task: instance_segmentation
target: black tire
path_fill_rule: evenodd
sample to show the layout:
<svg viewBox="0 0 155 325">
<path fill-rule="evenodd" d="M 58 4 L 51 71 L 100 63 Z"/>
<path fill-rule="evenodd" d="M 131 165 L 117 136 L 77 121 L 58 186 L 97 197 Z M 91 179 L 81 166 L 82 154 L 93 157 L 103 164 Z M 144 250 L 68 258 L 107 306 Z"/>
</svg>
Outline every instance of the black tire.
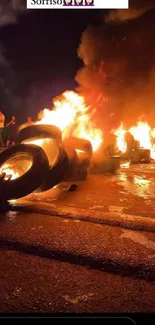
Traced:
<svg viewBox="0 0 155 325">
<path fill-rule="evenodd" d="M 62 138 L 62 136 L 61 132 L 59 128 L 53 125 L 52 125 L 34 124 L 22 129 L 19 133 L 19 141 L 20 143 L 25 141 L 26 140 L 33 139 L 33 140 L 37 139 L 46 138 L 56 138 L 58 142 L 61 142 Z"/>
<path fill-rule="evenodd" d="M 87 158 L 91 159 L 93 151 L 91 142 L 87 140 L 79 138 L 73 137 L 65 140 L 65 144 L 68 146 L 70 146 L 78 150 L 80 150 L 84 152 L 85 153 L 85 157 L 89 157 Z"/>
<path fill-rule="evenodd" d="M 50 169 L 47 174 L 43 182 L 37 190 L 37 192 L 41 192 L 46 191 L 52 188 L 57 185 L 64 180 L 65 177 L 68 173 L 70 165 L 68 156 L 64 148 L 61 145 L 60 150 L 58 160 L 55 166 L 51 168 Z"/>
<path fill-rule="evenodd" d="M 65 150 L 66 150 L 69 162 L 69 166 L 68 171 L 65 175 L 64 181 L 75 181 L 77 178 L 78 169 L 79 163 L 79 159 L 76 151 L 74 147 L 71 146 L 68 142 L 64 141 L 63 143 Z"/>
<path fill-rule="evenodd" d="M 9 159 L 14 156 L 18 154 L 20 155 L 23 153 L 29 154 L 32 158 L 32 165 L 28 171 L 26 171 L 26 173 L 19 177 L 13 180 L 9 180 L 1 182 L 1 188 L 3 196 L 8 200 L 15 199 L 26 196 L 37 189 L 43 181 L 44 178 L 47 173 L 49 168 L 49 164 L 48 159 L 46 155 L 42 149 L 38 146 L 34 145 L 19 144 L 6 150 L 1 153 L 0 154 L 0 167 Z"/>
<path fill-rule="evenodd" d="M 110 161 L 114 171 L 115 171 L 115 170 L 120 168 L 120 156 L 116 155 L 111 157 L 110 156 Z"/>
<path fill-rule="evenodd" d="M 100 163 L 95 162 L 93 167 L 92 165 L 92 168 L 90 172 L 92 174 L 103 174 L 112 173 L 116 171 L 120 166 L 120 157 L 118 156 L 112 156 L 114 157 L 110 157 L 105 159 L 103 159 L 102 163 L 100 160 Z"/>
</svg>

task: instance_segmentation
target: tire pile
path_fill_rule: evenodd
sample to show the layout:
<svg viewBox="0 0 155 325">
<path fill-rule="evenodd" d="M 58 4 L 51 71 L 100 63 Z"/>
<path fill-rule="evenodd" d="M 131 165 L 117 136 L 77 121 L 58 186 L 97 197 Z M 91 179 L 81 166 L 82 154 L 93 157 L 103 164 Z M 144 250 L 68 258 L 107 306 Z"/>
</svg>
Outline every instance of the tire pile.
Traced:
<svg viewBox="0 0 155 325">
<path fill-rule="evenodd" d="M 30 168 L 23 174 L 14 179 L 6 179 L 1 176 L 0 192 L 1 190 L 0 196 L 7 200 L 17 199 L 25 196 L 33 192 L 41 192 L 49 190 L 61 182 L 66 181 L 78 181 L 87 179 L 88 170 L 90 166 L 92 155 L 92 146 L 90 142 L 86 140 L 72 137 L 63 142 L 61 132 L 56 126 L 39 124 L 37 125 L 32 125 L 21 130 L 19 134 L 19 144 L 0 153 L 0 169 L 11 158 L 15 156 L 20 159 L 21 154 L 26 154 L 30 156 L 32 162 Z M 49 139 L 48 152 L 44 150 L 44 146 L 29 143 L 44 139 Z M 53 157 L 54 163 L 51 163 L 52 159 L 49 157 Z"/>
</svg>

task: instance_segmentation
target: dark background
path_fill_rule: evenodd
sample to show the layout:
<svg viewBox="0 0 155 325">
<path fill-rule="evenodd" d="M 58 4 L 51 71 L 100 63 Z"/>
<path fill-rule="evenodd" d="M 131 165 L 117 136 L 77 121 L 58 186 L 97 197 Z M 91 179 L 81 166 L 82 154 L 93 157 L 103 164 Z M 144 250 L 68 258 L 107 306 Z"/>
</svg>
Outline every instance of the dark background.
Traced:
<svg viewBox="0 0 155 325">
<path fill-rule="evenodd" d="M 29 10 L 18 18 L 18 23 L 0 27 L 0 40 L 3 45 L 5 58 L 9 61 L 9 66 L 1 68 L 1 76 L 3 79 L 3 87 L 1 88 L 0 105 L 2 110 L 6 112 L 6 117 L 17 113 L 20 120 L 27 115 L 35 116 L 37 112 L 45 106 L 50 107 L 53 98 L 67 89 L 74 89 L 77 85 L 74 78 L 78 69 L 83 65 L 77 55 L 77 50 L 80 43 L 81 34 L 89 24 L 98 24 L 101 18 L 99 10 Z M 6 87 L 10 94 L 10 98 L 4 89 Z"/>
<path fill-rule="evenodd" d="M 26 10 L 17 15 L 16 11 L 8 13 L 0 14 L 0 108 L 5 114 L 7 121 L 13 113 L 18 119 L 19 123 L 24 121 L 28 115 L 36 118 L 39 111 L 46 107 L 52 108 L 52 99 L 66 90 L 80 88 L 87 96 L 88 104 L 97 109 L 97 120 L 103 122 L 103 126 L 108 123 L 111 127 L 125 119 L 132 124 L 143 114 L 149 116 L 149 121 L 153 122 L 155 126 L 155 9 L 154 1 L 132 0 L 130 10 L 118 10 L 114 11 L 98 10 Z M 14 12 L 16 17 L 14 24 L 10 18 Z M 101 95 L 101 101 L 97 104 L 98 96 Z M 105 98 L 109 98 L 105 105 Z M 109 118 L 112 113 L 113 119 Z M 146 5 L 150 4 L 149 9 Z M 21 2 L 24 0 L 16 0 Z"/>
</svg>

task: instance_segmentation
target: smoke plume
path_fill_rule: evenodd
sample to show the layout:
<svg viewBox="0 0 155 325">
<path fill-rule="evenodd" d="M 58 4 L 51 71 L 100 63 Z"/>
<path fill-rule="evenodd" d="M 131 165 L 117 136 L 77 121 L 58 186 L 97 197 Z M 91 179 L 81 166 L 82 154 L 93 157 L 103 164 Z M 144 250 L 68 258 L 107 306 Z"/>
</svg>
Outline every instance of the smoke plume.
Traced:
<svg viewBox="0 0 155 325">
<path fill-rule="evenodd" d="M 0 26 L 3 26 L 7 24 L 16 23 L 19 13 L 20 13 L 26 10 L 26 1 L 24 0 L 1 0 L 0 7 Z"/>
<path fill-rule="evenodd" d="M 97 113 L 94 117 L 94 120 L 98 120 L 98 123 L 111 127 L 119 124 L 121 120 L 133 124 L 141 115 L 146 115 L 149 122 L 154 120 L 155 127 L 155 112 L 154 114 L 155 93 L 155 35 L 154 31 L 155 27 L 155 11 L 151 10 L 155 6 L 153 2 L 147 1 L 148 5 L 140 6 L 144 1 L 134 1 L 134 5 L 124 13 L 124 10 L 118 10 L 114 12 L 111 10 L 101 26 L 95 27 L 89 26 L 84 32 L 81 39 L 81 43 L 78 50 L 78 56 L 84 63 L 84 67 L 76 74 L 76 80 L 79 84 L 79 91 L 85 94 L 89 105 L 97 106 Z M 113 24 L 106 24 L 112 20 Z"/>
<path fill-rule="evenodd" d="M 5 112 L 5 107 L 10 108 L 13 113 L 15 114 L 15 110 L 19 108 L 21 100 L 15 93 L 17 85 L 17 84 L 14 72 L 12 67 L 11 64 L 6 57 L 5 50 L 5 49 L 0 42 L 0 105 L 1 109 Z M 24 0 L 1 0 L 0 3 L 0 33 L 2 28 L 8 25 L 17 23 L 19 15 L 25 11 L 26 9 L 26 1 Z"/>
<path fill-rule="evenodd" d="M 155 4 L 153 0 L 146 0 L 148 1 L 141 0 L 137 1 L 131 0 L 129 2 L 129 9 L 118 9 L 109 11 L 109 12 L 105 17 L 105 22 L 108 23 L 121 23 L 126 21 L 133 20 L 141 16 L 151 9 L 155 9 Z"/>
</svg>

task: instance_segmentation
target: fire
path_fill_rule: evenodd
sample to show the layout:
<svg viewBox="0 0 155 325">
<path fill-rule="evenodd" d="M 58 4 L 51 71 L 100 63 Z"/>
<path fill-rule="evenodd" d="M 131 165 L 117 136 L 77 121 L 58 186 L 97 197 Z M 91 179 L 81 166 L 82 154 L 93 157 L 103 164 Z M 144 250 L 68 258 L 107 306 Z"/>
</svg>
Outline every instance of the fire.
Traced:
<svg viewBox="0 0 155 325">
<path fill-rule="evenodd" d="M 123 123 L 116 131 L 115 129 L 114 133 L 117 137 L 117 145 L 119 149 L 121 152 L 125 152 L 126 150 L 126 143 L 124 138 L 124 134 L 127 132 L 130 132 L 133 136 L 135 140 L 139 141 L 140 145 L 141 148 L 148 149 L 151 151 L 151 157 L 154 161 L 155 159 L 155 145 L 153 144 L 153 140 L 155 137 L 155 129 L 151 129 L 150 125 L 146 122 L 143 122 L 139 121 L 136 126 L 130 127 L 132 128 L 126 129 L 124 128 Z"/>
<path fill-rule="evenodd" d="M 155 159 L 155 148 L 152 142 L 152 141 L 154 137 L 154 133 L 155 133 L 154 129 L 150 129 L 152 128 L 147 124 L 149 123 L 138 122 L 138 123 L 137 127 L 132 127 L 130 130 L 130 131 L 136 140 L 140 142 L 140 147 L 151 150 L 151 158 L 154 159 Z"/>
<path fill-rule="evenodd" d="M 96 128 L 92 121 L 92 114 L 88 113 L 90 107 L 86 106 L 85 102 L 84 97 L 79 95 L 73 91 L 65 91 L 62 96 L 60 100 L 55 100 L 53 109 L 51 110 L 45 108 L 44 110 L 40 112 L 39 117 L 39 121 L 36 123 L 45 124 L 51 124 L 59 127 L 62 132 L 63 139 L 68 137 L 73 136 L 89 140 L 92 144 L 93 150 L 94 152 L 98 150 L 102 143 L 103 135 L 102 131 Z"/>
<path fill-rule="evenodd" d="M 32 159 L 28 154 L 22 153 L 21 154 L 17 154 L 11 157 L 6 161 L 8 162 L 3 163 L 1 167 L 0 168 L 0 177 L 4 179 L 5 180 L 14 180 L 20 177 L 21 176 L 31 168 L 32 164 Z"/>
<path fill-rule="evenodd" d="M 5 174 L 4 179 L 5 180 L 7 180 L 10 176 L 11 180 L 13 180 L 19 177 L 19 173 L 14 171 L 13 169 L 9 168 L 9 165 L 8 164 L 4 164 L 1 168 L 0 170 L 0 174 L 4 174 L 3 173 Z"/>
<path fill-rule="evenodd" d="M 22 142 L 25 144 L 32 144 L 37 145 L 41 147 L 43 147 L 41 146 L 45 143 L 49 144 L 50 143 L 50 139 L 38 139 L 36 140 L 26 140 Z"/>
<path fill-rule="evenodd" d="M 120 126 L 117 130 L 114 131 L 115 136 L 116 134 L 117 140 L 117 146 L 120 151 L 124 153 L 126 151 L 127 147 L 127 145 L 124 138 L 124 135 L 126 131 L 124 128 L 122 122 Z"/>
</svg>

